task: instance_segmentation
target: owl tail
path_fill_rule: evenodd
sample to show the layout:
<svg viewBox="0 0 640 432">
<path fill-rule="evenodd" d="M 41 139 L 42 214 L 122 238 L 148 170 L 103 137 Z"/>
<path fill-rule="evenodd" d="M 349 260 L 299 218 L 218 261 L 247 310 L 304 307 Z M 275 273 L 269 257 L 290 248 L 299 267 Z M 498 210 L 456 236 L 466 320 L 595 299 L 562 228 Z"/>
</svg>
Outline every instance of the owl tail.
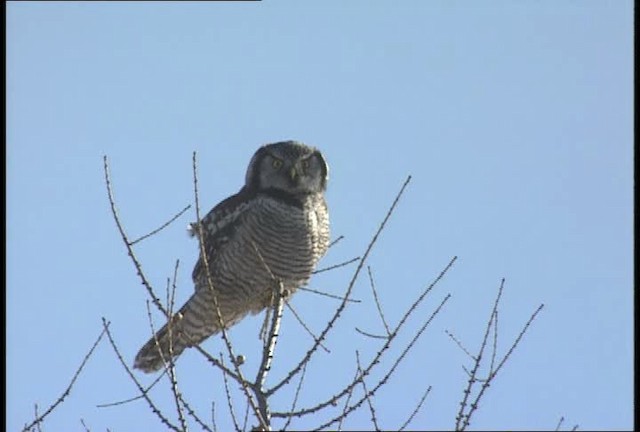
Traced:
<svg viewBox="0 0 640 432">
<path fill-rule="evenodd" d="M 210 336 L 218 332 L 219 328 L 208 316 L 203 296 L 198 296 L 196 292 L 191 298 L 172 318 L 170 322 L 166 324 L 150 339 L 145 343 L 136 356 L 133 367 L 148 373 L 160 370 L 170 361 L 171 357 L 176 358 L 187 348 L 198 344 Z"/>
<path fill-rule="evenodd" d="M 180 329 L 179 321 L 174 321 L 171 325 L 171 332 L 169 332 L 169 324 L 164 325 L 159 332 L 145 343 L 136 356 L 134 364 L 134 367 L 148 373 L 154 372 L 161 369 L 165 363 L 169 363 L 171 357 L 170 353 L 172 353 L 174 358 L 181 354 L 185 349 L 193 344 Z"/>
</svg>

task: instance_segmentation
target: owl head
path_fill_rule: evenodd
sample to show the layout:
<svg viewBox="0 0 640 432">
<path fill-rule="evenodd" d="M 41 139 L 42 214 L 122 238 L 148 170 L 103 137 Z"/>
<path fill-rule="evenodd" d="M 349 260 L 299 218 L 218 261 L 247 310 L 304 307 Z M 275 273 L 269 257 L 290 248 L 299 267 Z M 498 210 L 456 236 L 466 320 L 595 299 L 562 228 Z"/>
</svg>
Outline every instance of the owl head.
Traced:
<svg viewBox="0 0 640 432">
<path fill-rule="evenodd" d="M 252 158 L 246 174 L 246 187 L 256 191 L 272 189 L 294 195 L 302 195 L 325 192 L 328 176 L 328 166 L 320 151 L 314 148 L 295 141 L 284 141 L 266 145 L 258 149 Z"/>
</svg>

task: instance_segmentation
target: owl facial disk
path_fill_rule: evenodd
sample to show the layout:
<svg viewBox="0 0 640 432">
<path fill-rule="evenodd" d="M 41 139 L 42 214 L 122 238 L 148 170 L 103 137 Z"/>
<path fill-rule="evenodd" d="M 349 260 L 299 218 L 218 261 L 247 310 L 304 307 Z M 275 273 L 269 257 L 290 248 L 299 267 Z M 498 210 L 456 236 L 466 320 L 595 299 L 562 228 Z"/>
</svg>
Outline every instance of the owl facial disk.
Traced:
<svg viewBox="0 0 640 432">
<path fill-rule="evenodd" d="M 258 190 L 279 190 L 290 194 L 301 195 L 324 192 L 328 176 L 328 168 L 323 156 L 317 149 L 292 141 L 284 141 L 266 145 L 257 150 L 250 162 L 245 179 L 246 186 Z"/>
</svg>

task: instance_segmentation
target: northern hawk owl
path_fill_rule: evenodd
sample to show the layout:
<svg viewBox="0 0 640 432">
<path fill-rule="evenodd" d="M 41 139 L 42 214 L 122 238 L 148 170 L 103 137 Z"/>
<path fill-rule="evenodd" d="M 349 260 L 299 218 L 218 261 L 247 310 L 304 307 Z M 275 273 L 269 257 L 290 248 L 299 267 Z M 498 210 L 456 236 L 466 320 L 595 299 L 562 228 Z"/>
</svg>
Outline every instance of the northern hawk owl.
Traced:
<svg viewBox="0 0 640 432">
<path fill-rule="evenodd" d="M 208 272 L 201 252 L 192 274 L 195 292 L 171 320 L 171 332 L 167 324 L 141 348 L 136 357 L 134 367 L 146 372 L 158 371 L 169 358 L 169 332 L 174 358 L 188 348 L 221 331 L 214 301 L 215 296 L 225 328 L 232 326 L 249 314 L 256 314 L 273 304 L 274 277 L 290 295 L 307 282 L 318 261 L 326 253 L 329 243 L 329 217 L 324 195 L 328 178 L 328 166 L 320 150 L 294 141 L 286 141 L 265 145 L 257 150 L 249 164 L 244 185 L 239 192 L 220 202 L 200 222 L 191 224 L 191 234 L 202 239 L 208 265 Z"/>
</svg>

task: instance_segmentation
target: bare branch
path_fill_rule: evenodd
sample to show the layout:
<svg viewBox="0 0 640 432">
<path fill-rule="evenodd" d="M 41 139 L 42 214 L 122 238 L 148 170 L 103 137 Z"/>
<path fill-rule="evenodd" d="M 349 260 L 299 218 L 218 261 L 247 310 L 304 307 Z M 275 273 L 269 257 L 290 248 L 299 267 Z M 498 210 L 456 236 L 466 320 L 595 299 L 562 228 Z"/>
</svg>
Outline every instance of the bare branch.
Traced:
<svg viewBox="0 0 640 432">
<path fill-rule="evenodd" d="M 341 235 L 329 244 L 328 248 L 330 248 L 337 244 L 337 243 L 343 239 L 345 238 L 343 237 L 345 236 Z"/>
<path fill-rule="evenodd" d="M 376 412 L 374 407 L 370 396 L 368 396 L 369 394 L 364 377 L 360 381 L 362 385 L 365 396 L 369 410 L 371 414 L 371 419 L 373 424 L 376 431 L 380 431 L 380 428 L 377 422 Z M 356 349 L 356 356 L 357 368 L 360 375 L 363 371 L 360 362 L 359 352 Z"/>
<path fill-rule="evenodd" d="M 348 414 L 347 411 L 350 402 L 355 388 L 355 385 L 350 387 L 346 398 L 342 413 L 339 418 L 337 429 L 338 431 L 342 431 L 342 425 Z M 352 382 L 356 383 L 358 378 L 361 374 L 361 370 L 356 367 L 356 371 Z M 332 402 L 332 405 L 335 406 L 335 398 Z M 288 417 L 291 418 L 293 417 Z"/>
<path fill-rule="evenodd" d="M 246 403 L 245 406 L 245 413 L 243 421 L 243 430 L 246 431 L 248 422 L 250 406 L 249 403 Z"/>
<path fill-rule="evenodd" d="M 102 330 L 102 331 L 90 349 L 83 359 L 80 365 L 76 371 L 67 387 L 60 396 L 43 414 L 39 415 L 37 413 L 37 404 L 35 409 L 36 411 L 34 420 L 28 425 L 24 427 L 23 432 L 30 430 L 35 426 L 39 429 L 42 422 L 55 408 L 61 404 L 70 393 L 72 388 L 89 359 L 105 334 L 106 328 Z"/>
<path fill-rule="evenodd" d="M 156 234 L 169 225 L 177 219 L 189 209 L 191 208 L 191 205 L 187 205 L 187 206 L 174 216 L 168 221 L 158 228 L 145 235 L 144 235 L 137 239 L 131 242 L 131 246 L 135 245 L 135 244 L 144 240 Z"/>
<path fill-rule="evenodd" d="M 485 329 L 485 332 L 481 346 L 470 375 L 463 399 L 460 405 L 460 409 L 456 418 L 456 430 L 466 430 L 470 423 L 471 418 L 477 409 L 480 401 L 488 388 L 520 342 L 530 325 L 544 306 L 542 303 L 531 316 L 508 351 L 499 363 L 495 370 L 490 370 L 489 375 L 484 381 L 477 378 L 477 373 L 480 367 L 484 350 L 487 344 L 487 340 L 492 327 L 496 325 L 496 321 L 498 317 L 498 306 L 503 291 L 505 279 L 502 279 L 495 302 Z M 467 412 L 465 410 L 470 396 L 476 382 L 481 382 L 482 384 Z M 494 351 L 497 344 L 497 334 L 494 337 Z M 492 357 L 491 363 L 493 367 L 494 360 Z"/>
<path fill-rule="evenodd" d="M 520 342 L 522 338 L 527 331 L 529 327 L 540 311 L 544 308 L 544 304 L 540 304 L 533 314 L 531 316 L 525 325 L 516 339 L 507 353 L 499 364 L 495 371 L 492 375 L 495 376 L 500 370 L 504 365 L 509 358 L 512 353 Z"/>
<path fill-rule="evenodd" d="M 296 406 L 301 388 L 303 383 L 306 372 L 307 364 L 305 364 L 302 371 L 301 375 L 294 397 L 292 404 L 291 410 L 289 411 L 295 411 Z M 293 418 L 294 417 L 289 417 L 286 422 L 284 426 L 283 425 L 282 430 L 286 430 L 291 422 Z"/>
<path fill-rule="evenodd" d="M 316 274 L 332 270 L 346 266 L 359 260 L 360 258 L 361 257 L 356 257 L 351 259 L 335 265 L 330 266 L 325 268 L 319 269 L 313 271 L 312 274 Z"/>
<path fill-rule="evenodd" d="M 35 404 L 34 405 L 34 414 L 35 418 L 38 418 L 39 416 L 38 411 L 38 407 L 37 403 Z M 36 427 L 37 432 L 42 432 L 41 425 L 42 422 L 38 422 L 40 423 L 37 423 L 35 427 Z"/>
<path fill-rule="evenodd" d="M 319 339 L 315 335 L 308 327 L 297 313 L 293 307 L 291 305 L 288 301 L 285 303 L 287 307 L 292 313 L 296 319 L 307 332 L 314 340 L 314 341 L 318 341 Z M 320 345 L 325 351 L 325 352 L 330 353 L 330 350 L 323 345 L 321 342 Z"/>
<path fill-rule="evenodd" d="M 267 399 L 263 392 L 266 377 L 271 367 L 279 332 L 285 300 L 285 291 L 282 282 L 277 283 L 278 288 L 276 292 L 274 289 L 274 310 L 269 335 L 264 345 L 262 359 L 260 365 L 254 384 L 254 391 L 258 400 L 258 405 L 264 419 L 270 424 L 270 417 Z"/>
<path fill-rule="evenodd" d="M 408 319 L 415 311 L 418 305 L 423 301 L 426 296 L 444 276 L 458 257 L 453 257 L 447 265 L 430 285 L 424 290 L 418 298 L 407 311 L 391 334 L 386 340 L 384 345 L 377 353 L 363 372 L 362 377 L 368 374 L 376 365 L 380 364 L 380 360 L 383 355 L 390 347 L 393 341 L 399 332 L 404 326 Z M 360 378 L 358 378 L 331 398 L 310 408 L 306 408 L 295 412 L 285 413 L 272 413 L 273 418 L 274 417 L 303 416 L 320 410 L 330 405 L 347 394 L 354 386 L 358 384 Z M 441 305 L 436 312 L 440 310 Z"/>
<path fill-rule="evenodd" d="M 212 401 L 211 412 L 211 418 L 214 432 L 217 432 L 217 425 L 215 419 L 215 402 Z"/>
<path fill-rule="evenodd" d="M 342 296 L 324 293 L 304 286 L 298 289 L 340 300 L 318 337 L 311 331 L 287 300 L 290 294 L 272 272 L 255 244 L 254 248 L 259 259 L 274 283 L 273 295 L 264 320 L 262 355 L 254 382 L 245 380 L 239 359 L 245 356 L 235 356 L 234 350 L 221 309 L 209 266 L 209 249 L 200 214 L 196 152 L 193 152 L 193 189 L 195 200 L 196 223 L 191 224 L 192 234 L 198 238 L 203 276 L 212 296 L 215 318 L 232 365 L 227 367 L 221 352 L 219 360 L 207 353 L 193 340 L 192 346 L 222 372 L 228 408 L 236 431 L 246 430 L 250 410 L 259 422 L 252 430 L 271 430 L 272 418 L 286 418 L 283 429 L 288 428 L 294 417 L 306 416 L 322 411 L 328 413 L 344 401 L 344 405 L 339 414 L 328 420 L 321 420 L 317 430 L 330 428 L 337 423 L 339 431 L 347 418 L 366 403 L 371 416 L 372 428 L 380 430 L 378 414 L 373 399 L 377 392 L 386 384 L 451 297 L 448 293 L 427 319 L 421 318 L 418 331 L 412 333 L 410 341 L 397 351 L 390 349 L 400 331 L 406 331 L 409 318 L 418 314 L 418 308 L 427 296 L 453 265 L 458 257 L 453 257 L 433 282 L 419 293 L 417 298 L 405 311 L 395 327 L 387 322 L 371 268 L 366 263 L 412 177 L 407 177 L 361 256 L 329 267 L 315 270 L 315 274 L 358 263 Z M 363 364 L 356 350 L 356 371 L 353 380 L 324 400 L 309 408 L 297 408 L 298 400 L 310 360 L 321 348 L 330 353 L 325 344 L 329 333 L 343 316 L 348 303 L 361 302 L 352 298 L 355 284 L 365 265 L 376 308 L 386 335 L 377 335 L 355 328 L 362 335 L 381 341 L 376 353 Z M 104 174 L 112 215 L 135 268 L 153 303 L 166 316 L 169 341 L 168 352 L 162 352 L 156 342 L 164 367 L 163 375 L 167 374 L 177 413 L 178 426 L 173 425 L 165 415 L 158 410 L 149 396 L 149 391 L 157 381 L 147 388 L 143 388 L 122 359 L 104 318 L 102 336 L 106 333 L 114 351 L 140 393 L 135 399 L 144 398 L 154 413 L 169 429 L 186 431 L 188 426 L 184 411 L 204 430 L 211 432 L 211 428 L 203 422 L 185 400 L 179 389 L 174 362 L 172 336 L 173 310 L 179 261 L 175 265 L 172 284 L 167 278 L 167 298 L 164 306 L 143 274 L 142 267 L 133 252 L 133 246 L 166 228 L 186 212 L 191 206 L 186 207 L 160 227 L 133 241 L 129 241 L 117 212 L 109 173 L 108 158 L 104 155 Z M 483 335 L 478 355 L 473 356 L 451 332 L 445 332 L 474 362 L 470 371 L 463 366 L 469 378 L 456 420 L 456 430 L 465 430 L 490 384 L 505 364 L 544 305 L 540 305 L 531 316 L 503 358 L 497 360 L 498 338 L 498 308 L 504 285 L 503 278 Z M 285 375 L 269 389 L 265 388 L 274 357 L 283 311 L 285 305 L 314 340 L 308 349 Z M 292 381 L 298 374 L 299 380 L 290 409 L 286 412 L 270 412 L 270 397 Z M 234 409 L 242 410 L 242 403 L 235 408 L 229 386 L 229 377 L 237 382 L 246 402 L 243 426 Z M 417 416 L 431 390 L 429 385 L 413 411 L 398 430 L 404 430 Z M 492 343 L 488 376 L 483 379 L 478 377 L 490 336 Z M 64 399 L 65 393 L 44 415 L 35 414 L 36 420 L 29 426 L 39 428 L 42 419 Z M 97 343 L 99 338 L 71 382 L 68 392 Z M 156 337 L 148 301 L 147 308 L 152 334 Z M 215 404 L 211 406 L 213 431 L 217 429 L 215 421 Z M 330 244 L 329 249 L 337 244 L 344 236 L 340 236 Z M 359 385 L 364 393 L 353 393 Z M 565 418 L 561 418 L 556 430 L 560 428 Z M 393 355 L 391 363 L 389 367 L 386 359 Z"/>
<path fill-rule="evenodd" d="M 240 432 L 241 430 L 238 423 L 233 406 L 232 400 L 229 389 L 227 375 L 222 373 L 224 384 L 225 392 L 229 410 L 236 432 Z M 220 353 L 220 361 L 224 364 L 222 353 Z"/>
<path fill-rule="evenodd" d="M 156 406 L 150 398 L 145 390 L 129 368 L 127 364 L 124 360 L 108 328 L 109 323 L 107 322 L 105 318 L 102 318 L 105 331 L 112 347 L 119 361 L 131 379 L 135 384 L 145 400 L 146 400 L 152 411 L 161 421 L 164 424 L 173 431 L 180 432 L 180 430 L 168 420 Z"/>
<path fill-rule="evenodd" d="M 447 295 L 414 336 L 410 342 L 397 359 L 384 377 L 380 379 L 374 388 L 371 390 L 357 402 L 348 408 L 343 415 L 348 415 L 359 407 L 367 398 L 372 396 L 385 384 L 408 353 L 412 349 L 416 342 L 421 336 L 428 326 L 437 315 L 446 303 L 452 297 L 448 293 Z M 375 363 L 380 356 L 378 353 L 374 358 L 370 364 L 356 380 L 357 383 L 365 376 L 367 375 Z M 314 430 L 321 430 L 330 426 L 340 420 L 340 415 L 315 428 Z M 393 332 L 385 347 L 387 346 L 397 333 Z"/>
<path fill-rule="evenodd" d="M 175 294 L 177 286 L 177 275 L 179 267 L 180 260 L 176 260 L 176 263 L 174 268 L 173 281 L 171 285 L 171 291 L 167 288 L 167 303 L 169 310 L 169 312 L 172 316 L 173 314 L 175 302 Z"/>
<path fill-rule="evenodd" d="M 96 405 L 97 408 L 104 408 L 111 407 L 119 405 L 123 405 L 144 398 L 144 395 L 138 395 L 125 400 Z M 166 371 L 163 371 L 144 391 L 145 394 L 149 392 L 165 375 Z"/>
<path fill-rule="evenodd" d="M 80 419 L 80 421 L 82 425 L 85 430 L 85 432 L 90 432 L 90 430 L 88 426 L 86 424 L 83 419 Z"/>
<path fill-rule="evenodd" d="M 490 316 L 489 320 L 486 326 L 485 331 L 478 355 L 474 357 L 475 361 L 474 367 L 472 368 L 466 389 L 464 390 L 464 394 L 456 420 L 456 430 L 464 430 L 469 423 L 468 414 L 464 414 L 472 388 L 476 381 L 476 376 L 480 367 L 480 366 L 493 320 L 504 288 L 504 279 L 503 277 Z"/>
<path fill-rule="evenodd" d="M 424 393 L 415 409 L 409 417 L 402 425 L 398 430 L 399 430 L 399 432 L 403 431 L 411 422 L 417 414 L 425 401 L 432 388 L 431 384 Z"/>
<path fill-rule="evenodd" d="M 372 290 L 377 309 L 388 336 L 390 335 L 390 331 L 380 304 L 375 285 L 370 266 L 368 266 L 367 269 Z"/>
<path fill-rule="evenodd" d="M 275 348 L 277 342 L 279 329 L 282 317 L 283 308 L 285 300 L 284 293 L 284 289 L 282 283 L 278 283 L 279 289 L 275 294 L 276 298 L 276 302 L 274 306 L 275 310 L 273 314 L 271 325 L 269 332 L 269 337 L 265 343 L 263 351 L 263 355 L 259 369 L 255 380 L 255 384 L 258 389 L 262 389 L 268 372 L 270 369 L 274 354 Z"/>
<path fill-rule="evenodd" d="M 103 156 L 103 157 L 105 179 L 108 195 L 111 211 L 123 241 L 127 249 L 129 255 L 136 269 L 136 271 L 156 307 L 169 319 L 170 315 L 161 304 L 158 298 L 155 294 L 150 284 L 144 275 L 142 268 L 133 251 L 131 243 L 126 234 L 119 218 L 111 185 L 107 155 Z"/>
<path fill-rule="evenodd" d="M 560 429 L 563 424 L 565 419 L 564 416 L 561 416 L 555 429 L 553 430 L 558 431 L 560 431 Z M 575 431 L 578 430 L 579 425 L 577 424 L 575 424 L 571 431 Z"/>
<path fill-rule="evenodd" d="M 365 336 L 376 339 L 383 339 L 385 340 L 389 338 L 389 335 L 376 335 L 362 330 L 357 327 L 355 327 L 355 330 L 359 333 Z"/>
<path fill-rule="evenodd" d="M 298 290 L 310 292 L 338 300 L 345 300 L 345 298 L 340 296 L 338 296 L 331 294 L 325 293 L 321 291 L 308 288 L 304 287 L 299 287 Z M 360 303 L 361 301 L 362 300 L 352 299 L 348 298 L 350 299 L 346 299 L 346 301 L 354 303 Z"/>
<path fill-rule="evenodd" d="M 193 345 L 193 348 L 197 350 L 201 354 L 213 365 L 220 369 L 224 373 L 235 380 L 238 384 L 243 385 L 247 385 L 249 384 L 243 377 L 236 374 L 237 373 L 231 370 L 217 359 L 210 354 L 198 345 Z"/>
<path fill-rule="evenodd" d="M 476 359 L 462 344 L 452 333 L 447 330 L 445 330 L 445 332 L 458 346 L 468 357 L 475 361 Z"/>
<path fill-rule="evenodd" d="M 179 391 L 175 369 L 173 346 L 173 318 L 167 321 L 167 325 L 169 346 L 168 347 L 168 360 L 161 348 L 156 331 L 154 327 L 149 301 L 146 302 L 148 320 L 152 336 L 155 342 L 155 345 L 164 367 L 164 370 L 169 378 L 171 390 L 182 430 L 186 432 L 188 430 L 181 403 L 181 395 Z M 174 269 L 174 282 L 170 290 L 170 281 L 168 278 L 166 293 L 168 308 L 167 313 L 173 317 L 173 311 L 177 273 L 179 262 L 177 260 Z"/>
<path fill-rule="evenodd" d="M 496 310 L 494 314 L 493 327 L 493 343 L 491 359 L 489 370 L 493 374 L 497 352 L 498 328 L 498 310 Z"/>
<path fill-rule="evenodd" d="M 181 403 L 187 411 L 188 414 L 200 425 L 202 429 L 208 432 L 212 432 L 211 428 L 203 422 L 200 418 L 186 401 L 183 397 L 181 393 L 179 393 L 178 396 Z M 215 428 L 215 424 L 214 422 L 214 426 Z"/>
<path fill-rule="evenodd" d="M 169 356 L 168 364 L 164 365 L 168 372 L 171 386 L 171 390 L 174 400 L 179 421 L 183 431 L 187 431 L 188 430 L 181 403 L 182 396 L 178 388 L 178 384 L 176 375 L 173 349 L 172 320 L 169 320 L 168 324 Z M 160 350 L 159 345 L 155 331 L 152 329 L 162 360 L 165 361 L 161 350 Z M 169 311 L 172 313 L 173 300 L 173 296 L 171 296 L 170 307 Z M 146 307 L 149 309 L 148 302 Z"/>
</svg>

